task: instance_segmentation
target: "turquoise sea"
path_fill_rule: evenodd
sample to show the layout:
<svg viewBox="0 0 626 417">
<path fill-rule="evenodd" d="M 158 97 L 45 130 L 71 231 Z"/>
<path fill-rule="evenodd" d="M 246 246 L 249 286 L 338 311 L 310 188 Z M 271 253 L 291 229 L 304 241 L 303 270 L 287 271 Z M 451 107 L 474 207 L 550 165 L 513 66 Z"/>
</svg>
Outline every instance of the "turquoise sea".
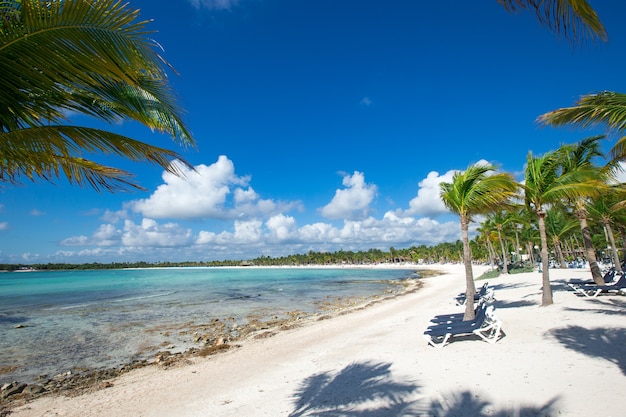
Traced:
<svg viewBox="0 0 626 417">
<path fill-rule="evenodd" d="M 414 270 L 297 268 L 164 268 L 119 270 L 7 272 L 0 275 L 0 384 L 13 381 L 32 383 L 40 375 L 52 376 L 82 369 L 115 368 L 135 360 L 148 359 L 165 346 L 172 352 L 185 350 L 195 345 L 190 329 L 218 320 L 228 320 L 233 326 L 244 325 L 251 317 L 264 318 L 286 315 L 291 311 L 301 311 L 311 314 L 319 312 L 321 304 L 341 299 L 374 297 L 385 294 L 401 280 L 417 277 Z"/>
</svg>

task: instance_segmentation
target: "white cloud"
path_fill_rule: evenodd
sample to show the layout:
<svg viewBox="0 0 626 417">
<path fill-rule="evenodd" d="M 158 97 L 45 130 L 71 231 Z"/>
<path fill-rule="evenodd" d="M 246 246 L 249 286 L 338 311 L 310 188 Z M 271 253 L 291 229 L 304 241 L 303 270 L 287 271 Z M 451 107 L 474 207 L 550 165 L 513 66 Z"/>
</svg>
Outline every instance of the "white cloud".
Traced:
<svg viewBox="0 0 626 417">
<path fill-rule="evenodd" d="M 435 217 L 448 211 L 440 197 L 440 184 L 443 182 L 450 182 L 455 172 L 459 171 L 451 170 L 442 175 L 435 171 L 431 171 L 426 178 L 418 183 L 419 188 L 417 194 L 409 203 L 409 208 L 404 213 L 408 215 Z"/>
<path fill-rule="evenodd" d="M 403 214 L 409 215 L 435 217 L 450 212 L 445 206 L 440 197 L 440 183 L 445 182 L 450 183 L 455 173 L 460 172 L 459 170 L 451 170 L 442 175 L 435 171 L 429 172 L 426 178 L 418 183 L 419 186 L 417 196 L 410 200 L 409 207 Z M 480 166 L 491 165 L 488 161 L 482 159 L 474 164 Z"/>
<path fill-rule="evenodd" d="M 272 240 L 281 241 L 286 241 L 292 239 L 294 235 L 296 223 L 295 219 L 292 217 L 280 214 L 270 218 L 266 222 L 266 226 L 269 232 L 269 236 Z"/>
<path fill-rule="evenodd" d="M 189 0 L 191 5 L 195 8 L 198 9 L 202 8 L 206 8 L 210 10 L 230 10 L 233 6 L 237 6 L 239 4 L 239 0 Z"/>
<path fill-rule="evenodd" d="M 369 214 L 371 204 L 377 193 L 377 187 L 373 184 L 366 184 L 364 176 L 361 172 L 355 171 L 353 175 L 345 175 L 342 183 L 347 188 L 336 190 L 335 195 L 329 204 L 323 207 L 320 212 L 325 217 L 331 219 L 356 219 L 363 218 Z"/>
<path fill-rule="evenodd" d="M 128 212 L 125 210 L 120 210 L 114 211 L 110 210 L 106 210 L 102 216 L 101 215 L 101 220 L 104 221 L 111 223 L 116 223 L 122 220 L 128 219 L 129 217 Z"/>
<path fill-rule="evenodd" d="M 365 97 L 361 99 L 360 103 L 362 106 L 369 107 L 373 104 L 372 100 L 369 97 Z"/>
<path fill-rule="evenodd" d="M 30 215 L 35 216 L 43 216 L 45 213 L 37 209 L 32 209 L 29 213 Z"/>
<path fill-rule="evenodd" d="M 94 243 L 99 246 L 111 246 L 120 244 L 122 240 L 122 231 L 116 227 L 112 224 L 102 224 L 99 228 L 93 235 Z"/>
<path fill-rule="evenodd" d="M 122 236 L 122 244 L 125 246 L 150 247 L 172 247 L 189 245 L 193 242 L 191 230 L 182 228 L 178 225 L 174 223 L 158 224 L 155 220 L 144 218 L 139 225 L 130 220 L 124 221 L 124 228 Z"/>
<path fill-rule="evenodd" d="M 4 230 L 8 229 L 9 225 L 9 223 L 7 222 L 0 222 L 0 230 Z"/>
<path fill-rule="evenodd" d="M 251 220 L 249 221 L 236 221 L 234 226 L 235 232 L 233 236 L 235 241 L 247 244 L 260 241 L 262 237 L 262 222 L 258 220 Z"/>
<path fill-rule="evenodd" d="M 93 240 L 86 236 L 82 235 L 78 236 L 75 236 L 64 239 L 59 243 L 62 246 L 84 246 L 91 245 L 93 244 Z"/>
<path fill-rule="evenodd" d="M 616 178 L 617 182 L 622 183 L 626 183 L 626 163 L 624 162 L 619 162 L 619 165 L 620 169 L 617 173 Z"/>
<path fill-rule="evenodd" d="M 183 176 L 177 176 L 164 171 L 162 177 L 165 183 L 160 185 L 149 198 L 129 202 L 125 206 L 135 212 L 154 219 L 168 218 L 179 219 L 234 219 L 244 217 L 269 216 L 298 207 L 299 202 L 278 202 L 262 199 L 249 185 L 250 177 L 241 177 L 236 175 L 234 165 L 226 156 L 220 156 L 217 162 L 208 166 L 203 164 L 196 166 L 194 171 L 179 165 L 179 170 L 183 172 Z"/>
</svg>

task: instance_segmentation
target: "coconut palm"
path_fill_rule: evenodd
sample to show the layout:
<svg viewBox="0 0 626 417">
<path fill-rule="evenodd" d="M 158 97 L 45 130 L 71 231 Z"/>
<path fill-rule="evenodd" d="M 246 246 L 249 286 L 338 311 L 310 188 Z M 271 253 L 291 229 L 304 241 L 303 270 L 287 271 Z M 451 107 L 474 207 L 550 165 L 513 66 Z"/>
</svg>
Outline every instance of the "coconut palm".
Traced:
<svg viewBox="0 0 626 417">
<path fill-rule="evenodd" d="M 485 245 L 488 256 L 488 260 L 490 265 L 494 266 L 496 262 L 497 256 L 492 242 L 497 240 L 497 234 L 493 231 L 493 226 L 488 218 L 485 221 L 481 222 L 480 226 L 476 228 L 477 235 L 475 239 L 477 244 Z M 471 254 L 474 254 L 473 250 Z"/>
<path fill-rule="evenodd" d="M 567 199 L 580 223 L 583 244 L 586 258 L 589 263 L 593 280 L 599 285 L 604 285 L 603 275 L 598 265 L 592 240 L 592 236 L 587 219 L 587 205 L 590 198 L 599 197 L 602 191 L 607 189 L 606 185 L 612 176 L 611 164 L 607 167 L 599 167 L 594 164 L 593 160 L 604 156 L 600 149 L 600 140 L 604 140 L 604 136 L 595 136 L 586 138 L 575 144 L 562 146 L 562 152 L 564 156 L 562 168 L 564 173 L 581 173 L 580 180 L 588 181 L 593 187 L 585 187 L 586 191 L 581 188 L 579 193 Z"/>
<path fill-rule="evenodd" d="M 553 303 L 552 289 L 550 284 L 549 273 L 548 245 L 545 220 L 547 208 L 552 204 L 561 202 L 566 199 L 571 199 L 591 193 L 593 189 L 598 189 L 599 185 L 589 180 L 589 174 L 584 169 L 563 171 L 563 162 L 567 155 L 567 149 L 560 148 L 555 151 L 548 152 L 542 156 L 534 157 L 532 151 L 528 153 L 523 186 L 525 202 L 528 209 L 536 214 L 537 218 L 541 244 L 542 282 L 543 287 L 542 296 L 542 305 L 546 306 Z"/>
<path fill-rule="evenodd" d="M 495 173 L 496 168 L 492 165 L 470 165 L 464 172 L 456 172 L 453 176 L 451 184 L 444 182 L 440 184 L 440 195 L 445 206 L 453 212 L 459 215 L 460 220 L 466 281 L 466 305 L 464 320 L 470 320 L 474 318 L 474 310 L 473 299 L 476 292 L 472 269 L 468 230 L 473 215 L 485 214 L 502 207 L 514 196 L 518 185 L 509 173 Z"/>
<path fill-rule="evenodd" d="M 598 220 L 603 226 L 612 249 L 613 262 L 617 273 L 623 273 L 621 263 L 617 246 L 613 231 L 613 224 L 619 224 L 623 221 L 623 217 L 626 212 L 626 208 L 624 205 L 624 191 L 621 185 L 620 187 L 611 188 L 610 191 L 595 199 L 587 206 L 587 210 L 592 218 Z"/>
<path fill-rule="evenodd" d="M 130 180 L 130 172 L 101 164 L 89 159 L 98 154 L 113 155 L 158 165 L 173 173 L 179 173 L 180 164 L 171 164 L 174 159 L 181 159 L 177 153 L 104 130 L 70 124 L 70 115 L 77 113 L 84 114 L 109 123 L 134 120 L 156 131 L 169 134 L 176 142 L 185 145 L 194 145 L 192 137 L 182 120 L 182 111 L 167 80 L 169 64 L 160 56 L 158 44 L 148 38 L 147 21 L 137 21 L 139 10 L 132 10 L 118 0 L 74 1 L 9 0 L 0 2 L 0 126 L 0 183 L 20 183 L 23 179 L 52 181 L 64 176 L 73 184 L 111 191 L 141 187 Z"/>
<path fill-rule="evenodd" d="M 580 223 L 571 215 L 572 214 L 561 208 L 553 207 L 547 210 L 545 220 L 547 234 L 550 238 L 557 258 L 562 268 L 567 268 L 566 262 L 563 252 L 563 239 L 573 232 L 576 228 L 580 227 Z"/>
<path fill-rule="evenodd" d="M 484 222 L 497 232 L 497 240 L 500 244 L 501 258 L 503 266 L 502 267 L 502 274 L 509 274 L 508 267 L 509 262 L 507 256 L 508 247 L 505 236 L 503 234 L 504 229 L 507 224 L 507 215 L 505 210 L 497 210 L 490 213 Z"/>
</svg>

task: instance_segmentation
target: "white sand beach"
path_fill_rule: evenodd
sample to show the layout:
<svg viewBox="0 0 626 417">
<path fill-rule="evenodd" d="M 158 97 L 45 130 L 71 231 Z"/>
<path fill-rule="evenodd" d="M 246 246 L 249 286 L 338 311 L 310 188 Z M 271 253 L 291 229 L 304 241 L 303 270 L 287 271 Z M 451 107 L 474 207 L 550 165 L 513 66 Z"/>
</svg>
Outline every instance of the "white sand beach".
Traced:
<svg viewBox="0 0 626 417">
<path fill-rule="evenodd" d="M 423 289 L 357 311 L 279 332 L 270 337 L 246 340 L 238 347 L 219 354 L 164 369 L 156 365 L 136 370 L 110 381 L 110 387 L 76 397 L 48 396 L 14 408 L 11 417 L 44 416 L 109 417 L 168 416 L 184 417 L 299 416 L 450 416 L 578 416 L 611 417 L 626 416 L 626 404 L 623 400 L 626 383 L 626 296 L 602 296 L 593 299 L 578 297 L 561 283 L 571 278 L 591 278 L 589 269 L 550 270 L 554 291 L 554 306 L 541 307 L 541 276 L 537 272 L 502 276 L 488 281 L 495 290 L 497 316 L 502 320 L 505 336 L 493 345 L 476 338 L 458 338 L 440 350 L 428 345 L 422 334 L 434 315 L 463 311 L 454 301 L 454 296 L 465 289 L 463 265 L 443 265 L 446 275 L 424 279 Z M 477 278 L 487 267 L 474 267 L 474 273 Z"/>
</svg>

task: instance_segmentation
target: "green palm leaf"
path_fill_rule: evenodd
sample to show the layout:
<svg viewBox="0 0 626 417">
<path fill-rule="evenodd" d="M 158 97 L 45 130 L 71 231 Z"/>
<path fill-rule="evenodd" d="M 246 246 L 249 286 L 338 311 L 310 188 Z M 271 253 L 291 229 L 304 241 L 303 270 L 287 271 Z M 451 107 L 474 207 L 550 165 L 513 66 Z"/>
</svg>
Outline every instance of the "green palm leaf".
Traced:
<svg viewBox="0 0 626 417">
<path fill-rule="evenodd" d="M 166 69 L 172 67 L 160 56 L 158 44 L 147 37 L 146 21 L 138 21 L 138 12 L 115 0 L 86 1 L 82 0 L 63 1 L 15 0 L 0 2 L 0 124 L 1 144 L 0 181 L 16 182 L 19 177 L 50 179 L 64 173 L 72 183 L 94 186 L 98 189 L 118 190 L 117 185 L 137 186 L 129 182 L 127 172 L 84 160 L 89 152 L 115 154 L 134 160 L 156 164 L 174 172 L 170 162 L 181 157 L 176 153 L 103 131 L 77 127 L 63 126 L 74 111 L 112 123 L 133 119 L 153 130 L 168 134 L 180 144 L 194 146 L 194 140 L 182 120 L 182 111 L 168 82 Z"/>
<path fill-rule="evenodd" d="M 44 126 L 17 130 L 12 132 L 0 133 L 0 181 L 18 183 L 21 176 L 33 180 L 39 178 L 50 181 L 64 174 L 70 182 L 81 186 L 88 185 L 97 190 L 117 191 L 129 186 L 140 189 L 141 187 L 130 182 L 131 174 L 123 170 L 101 165 L 81 157 L 83 152 L 122 156 L 133 161 L 144 161 L 165 167 L 168 171 L 178 175 L 182 174 L 178 164 L 171 162 L 181 159 L 178 154 L 172 151 L 154 146 L 103 130 L 71 126 Z"/>
<path fill-rule="evenodd" d="M 626 94 L 607 91 L 599 93 L 587 95 L 580 98 L 573 107 L 561 108 L 541 115 L 537 120 L 543 125 L 560 126 L 570 124 L 575 124 L 585 128 L 592 127 L 601 124 L 606 124 L 609 128 L 620 132 L 626 130 Z M 626 158 L 626 137 L 621 137 L 615 144 L 610 152 L 612 159 L 617 160 L 622 160 Z"/>
<path fill-rule="evenodd" d="M 606 31 L 595 11 L 586 0 L 497 0 L 497 2 L 509 11 L 515 12 L 519 10 L 529 10 L 534 12 L 541 23 L 547 25 L 550 29 L 575 41 L 589 39 L 594 40 L 598 38 L 605 41 L 607 40 L 607 36 Z"/>
</svg>

